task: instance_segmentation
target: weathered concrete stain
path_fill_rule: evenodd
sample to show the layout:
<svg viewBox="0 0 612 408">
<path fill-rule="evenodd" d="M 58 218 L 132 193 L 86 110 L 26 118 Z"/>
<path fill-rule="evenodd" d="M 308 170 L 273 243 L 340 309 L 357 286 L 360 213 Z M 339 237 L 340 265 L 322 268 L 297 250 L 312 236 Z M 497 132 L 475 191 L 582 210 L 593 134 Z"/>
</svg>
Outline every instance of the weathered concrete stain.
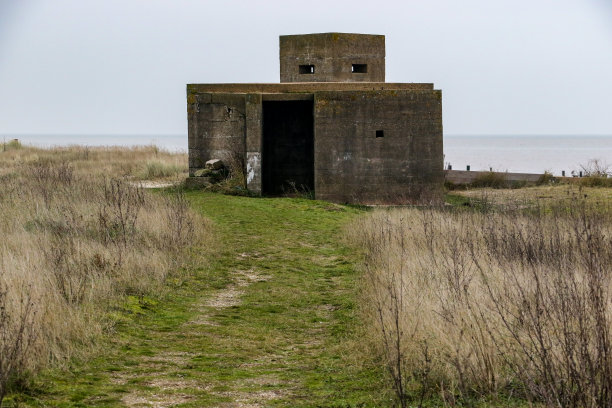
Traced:
<svg viewBox="0 0 612 408">
<path fill-rule="evenodd" d="M 256 152 L 248 152 L 247 155 L 247 162 L 246 166 L 247 178 L 247 185 L 253 185 L 256 177 L 260 172 L 260 153 Z"/>
</svg>

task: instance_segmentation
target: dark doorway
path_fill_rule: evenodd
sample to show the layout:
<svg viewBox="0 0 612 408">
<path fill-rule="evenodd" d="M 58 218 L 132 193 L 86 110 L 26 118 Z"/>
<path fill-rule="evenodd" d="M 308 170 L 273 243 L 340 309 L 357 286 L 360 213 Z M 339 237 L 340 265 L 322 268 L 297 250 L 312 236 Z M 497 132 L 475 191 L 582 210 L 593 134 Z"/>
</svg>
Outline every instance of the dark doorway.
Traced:
<svg viewBox="0 0 612 408">
<path fill-rule="evenodd" d="M 314 148 L 313 125 L 313 101 L 263 101 L 263 110 L 262 188 L 263 194 L 270 195 L 289 194 L 299 192 L 314 192 Z"/>
</svg>

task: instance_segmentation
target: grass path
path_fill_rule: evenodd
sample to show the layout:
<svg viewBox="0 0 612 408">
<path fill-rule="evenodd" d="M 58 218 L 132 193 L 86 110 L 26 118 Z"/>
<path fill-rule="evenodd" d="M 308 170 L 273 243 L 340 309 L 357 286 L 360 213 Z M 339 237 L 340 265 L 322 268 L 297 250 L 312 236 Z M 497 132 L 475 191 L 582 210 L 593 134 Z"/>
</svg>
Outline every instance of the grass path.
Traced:
<svg viewBox="0 0 612 408">
<path fill-rule="evenodd" d="M 340 243 L 340 229 L 358 210 L 327 203 L 296 199 L 256 199 L 190 192 L 188 197 L 198 211 L 213 221 L 218 242 L 211 244 L 209 261 L 186 280 L 170 279 L 171 290 L 159 299 L 135 299 L 122 313 L 129 316 L 117 329 L 103 355 L 68 372 L 54 372 L 44 376 L 42 390 L 38 395 L 16 398 L 31 406 L 150 406 L 157 407 L 176 406 L 195 407 L 216 406 L 239 407 L 288 406 L 357 407 L 390 405 L 390 396 L 382 393 L 382 373 L 358 360 L 353 352 L 356 342 L 355 292 L 356 288 L 355 255 Z"/>
</svg>

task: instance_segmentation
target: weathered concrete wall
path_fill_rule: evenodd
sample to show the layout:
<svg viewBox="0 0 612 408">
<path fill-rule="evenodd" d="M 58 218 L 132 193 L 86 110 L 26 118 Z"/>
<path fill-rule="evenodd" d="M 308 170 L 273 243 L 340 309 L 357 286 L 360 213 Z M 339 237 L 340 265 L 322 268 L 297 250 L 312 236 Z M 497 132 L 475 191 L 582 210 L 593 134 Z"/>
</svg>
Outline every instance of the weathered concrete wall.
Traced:
<svg viewBox="0 0 612 408">
<path fill-rule="evenodd" d="M 394 90 L 382 89 L 375 84 L 362 84 L 354 91 L 356 83 L 330 84 L 276 84 L 281 85 L 302 85 L 290 91 L 274 93 L 250 92 L 239 93 L 223 92 L 204 92 L 208 85 L 189 86 L 187 94 L 188 104 L 189 158 L 190 176 L 210 159 L 238 155 L 244 158 L 248 189 L 259 194 L 262 188 L 262 165 L 263 112 L 264 100 L 314 100 L 314 175 L 315 179 L 314 188 L 316 198 L 339 202 L 386 203 L 402 203 L 419 198 L 424 192 L 428 197 L 441 190 L 444 178 L 443 169 L 441 91 L 432 90 L 431 84 L 413 84 L 425 86 Z M 306 85 L 330 85 L 309 93 L 305 93 Z M 383 131 L 383 137 L 377 137 L 377 131 Z M 260 84 L 251 84 L 256 90 Z"/>
<path fill-rule="evenodd" d="M 227 160 L 238 155 L 244 159 L 246 155 L 246 140 L 245 136 L 246 126 L 246 99 L 245 94 L 215 93 L 188 93 L 188 137 L 189 159 L 189 172 L 192 177 L 195 171 L 204 167 L 206 161 L 212 159 L 220 159 Z"/>
<path fill-rule="evenodd" d="M 280 36 L 280 82 L 385 82 L 385 39 L 383 35 L 348 34 L 344 33 L 323 33 L 319 34 L 295 35 Z M 300 65 L 307 66 L 314 66 L 314 73 L 300 73 Z M 352 64 L 365 65 L 366 72 L 352 72 Z"/>
<path fill-rule="evenodd" d="M 254 193 L 260 194 L 262 190 L 262 184 L 261 167 L 262 159 L 261 155 L 262 147 L 262 120 L 263 116 L 262 109 L 262 94 L 246 94 L 246 132 L 245 136 L 246 140 L 246 178 L 247 188 Z"/>
<path fill-rule="evenodd" d="M 315 195 L 317 199 L 339 202 L 382 203 L 404 203 L 410 200 L 435 198 L 441 192 L 444 179 L 441 92 L 436 90 L 430 91 L 356 91 L 340 92 L 328 91 L 315 93 Z"/>
</svg>

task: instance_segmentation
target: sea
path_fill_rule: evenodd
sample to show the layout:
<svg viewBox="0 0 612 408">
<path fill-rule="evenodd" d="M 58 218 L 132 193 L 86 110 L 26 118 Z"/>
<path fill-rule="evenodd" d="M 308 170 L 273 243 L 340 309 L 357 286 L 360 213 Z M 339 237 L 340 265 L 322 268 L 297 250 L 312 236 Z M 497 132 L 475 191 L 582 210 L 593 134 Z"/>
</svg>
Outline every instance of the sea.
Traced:
<svg viewBox="0 0 612 408">
<path fill-rule="evenodd" d="M 539 135 L 535 136 L 523 135 L 518 136 L 454 135 L 444 135 L 444 158 L 445 168 L 451 165 L 453 170 L 466 170 L 467 166 L 472 170 L 486 170 L 531 173 L 542 173 L 546 171 L 560 177 L 564 170 L 566 175 L 577 174 L 586 167 L 592 166 L 595 159 L 600 166 L 607 167 L 612 171 L 612 135 L 601 136 L 577 135 Z"/>
<path fill-rule="evenodd" d="M 600 166 L 607 167 L 612 170 L 612 135 L 505 135 L 444 135 L 444 168 L 451 166 L 453 170 L 465 170 L 469 165 L 471 170 L 485 170 L 532 173 L 541 173 L 547 171 L 555 175 L 561 175 L 564 170 L 569 177 L 574 171 L 577 175 L 585 167 L 591 166 L 596 159 Z M 0 135 L 0 143 L 16 138 L 22 143 L 44 147 L 70 145 L 106 146 L 111 145 L 131 146 L 138 145 L 154 145 L 173 152 L 187 151 L 187 136 L 183 134 L 168 135 L 15 135 Z"/>
</svg>

